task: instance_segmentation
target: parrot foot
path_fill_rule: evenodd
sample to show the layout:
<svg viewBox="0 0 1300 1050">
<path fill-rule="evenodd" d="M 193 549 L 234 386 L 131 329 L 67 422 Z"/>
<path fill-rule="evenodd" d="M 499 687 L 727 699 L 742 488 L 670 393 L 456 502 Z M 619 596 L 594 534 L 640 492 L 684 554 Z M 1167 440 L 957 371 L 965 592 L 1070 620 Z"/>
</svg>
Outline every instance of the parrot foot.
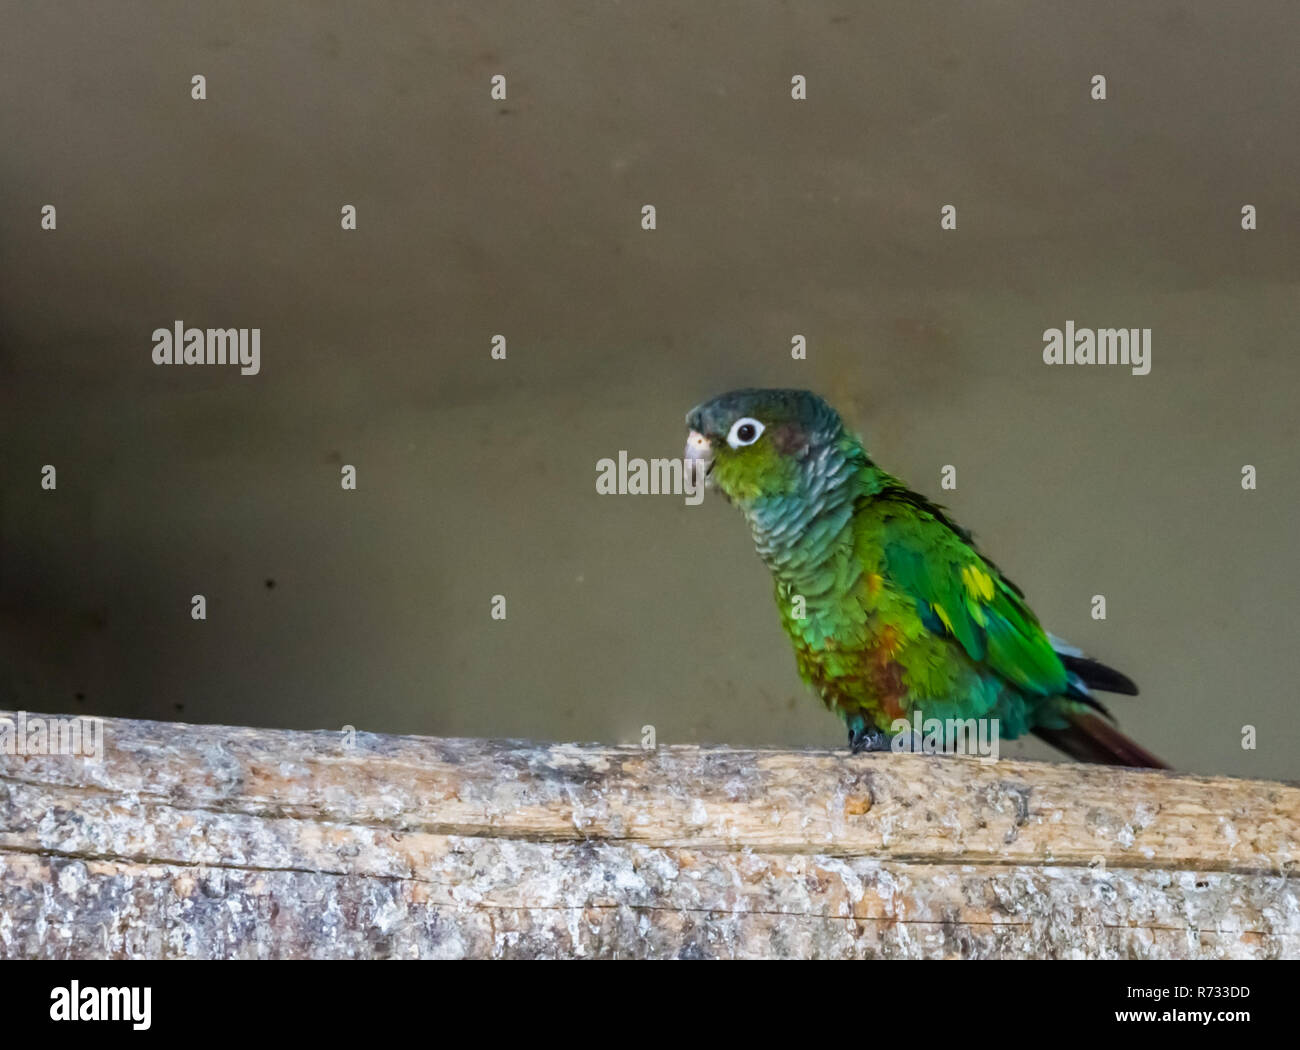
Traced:
<svg viewBox="0 0 1300 1050">
<path fill-rule="evenodd" d="M 943 749 L 935 747 L 932 742 L 926 742 L 923 737 L 908 730 L 896 735 L 891 735 L 873 726 L 860 725 L 849 728 L 848 740 L 851 753 L 893 751 L 907 753 L 923 753 L 930 754 L 943 753 Z"/>
<path fill-rule="evenodd" d="M 891 736 L 873 726 L 859 725 L 848 728 L 848 741 L 851 753 L 874 752 L 891 750 Z"/>
</svg>

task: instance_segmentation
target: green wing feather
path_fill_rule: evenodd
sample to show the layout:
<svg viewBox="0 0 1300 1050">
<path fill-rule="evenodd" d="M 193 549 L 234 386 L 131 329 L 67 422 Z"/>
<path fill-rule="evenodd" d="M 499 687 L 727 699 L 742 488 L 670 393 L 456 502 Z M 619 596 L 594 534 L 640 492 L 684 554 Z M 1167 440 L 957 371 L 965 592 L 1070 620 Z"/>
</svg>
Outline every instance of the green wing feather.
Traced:
<svg viewBox="0 0 1300 1050">
<path fill-rule="evenodd" d="M 931 630 L 945 632 L 960 644 L 970 658 L 1023 690 L 1045 696 L 1062 694 L 1067 686 L 1066 672 L 1047 635 L 1015 586 L 1003 578 L 999 568 L 976 551 L 969 533 L 952 523 L 940 507 L 901 487 L 886 489 L 872 497 L 873 511 L 883 518 L 883 561 L 889 580 L 913 599 L 923 620 Z"/>
</svg>

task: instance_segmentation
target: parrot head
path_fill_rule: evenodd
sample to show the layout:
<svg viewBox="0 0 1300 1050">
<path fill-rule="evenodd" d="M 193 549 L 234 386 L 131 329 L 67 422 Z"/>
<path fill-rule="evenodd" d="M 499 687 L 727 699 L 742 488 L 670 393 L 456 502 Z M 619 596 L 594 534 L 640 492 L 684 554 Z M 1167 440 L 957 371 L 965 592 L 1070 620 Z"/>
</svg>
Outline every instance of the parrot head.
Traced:
<svg viewBox="0 0 1300 1050">
<path fill-rule="evenodd" d="M 718 489 L 729 500 L 745 508 L 760 499 L 796 495 L 807 482 L 807 469 L 821 450 L 834 444 L 845 434 L 837 413 L 818 396 L 808 391 L 783 389 L 745 389 L 722 394 L 694 408 L 686 417 L 689 432 L 685 453 L 687 461 L 701 464 L 707 472 L 709 486 Z"/>
</svg>

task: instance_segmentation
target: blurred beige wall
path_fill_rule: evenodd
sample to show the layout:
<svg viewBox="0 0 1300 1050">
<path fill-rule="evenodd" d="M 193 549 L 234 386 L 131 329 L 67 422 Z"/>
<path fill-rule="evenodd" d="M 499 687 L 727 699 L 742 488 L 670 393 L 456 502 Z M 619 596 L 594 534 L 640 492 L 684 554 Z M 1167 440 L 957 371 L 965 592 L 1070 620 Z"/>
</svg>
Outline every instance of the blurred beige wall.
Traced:
<svg viewBox="0 0 1300 1050">
<path fill-rule="evenodd" d="M 679 455 L 687 407 L 737 385 L 806 385 L 834 401 L 884 465 L 953 509 L 1054 630 L 1134 676 L 1144 695 L 1113 702 L 1125 730 L 1182 768 L 1269 777 L 1296 776 L 1297 422 L 1299 12 L 1294 4 L 410 3 L 49 3 L 0 4 L 0 706 L 262 725 L 633 742 L 650 723 L 660 740 L 843 746 L 843 729 L 799 683 L 743 521 L 717 500 L 597 496 L 594 463 L 605 455 Z M 153 366 L 150 332 L 174 322 L 262 329 L 262 372 Z M 1041 332 L 1065 324 L 1152 328 L 1152 372 L 1045 366 Z M 342 463 L 358 466 L 358 491 L 339 491 Z M 38 488 L 44 463 L 58 466 L 57 493 Z M 208 596 L 207 622 L 189 619 L 192 594 Z M 939 230 L 943 203 L 958 206 L 958 230 Z M 790 360 L 792 334 L 808 336 L 808 361 Z M 508 76 L 508 100 L 489 99 L 492 74 Z M 1242 204 L 1258 207 L 1259 230 L 1240 230 Z M 1108 76 L 1107 101 L 1088 97 L 1092 74 Z M 790 101 L 793 74 L 808 77 L 808 101 Z M 940 492 L 942 465 L 958 467 L 957 491 Z M 342 204 L 358 207 L 358 230 L 340 230 Z M 644 203 L 657 205 L 658 230 L 640 231 Z M 496 332 L 509 338 L 505 363 L 487 353 Z M 39 229 L 45 203 L 57 205 L 58 231 Z M 1241 491 L 1245 463 L 1258 467 L 1258 491 Z M 1258 750 L 1241 750 L 1244 724 L 1258 727 Z M 496 593 L 507 595 L 507 621 L 488 616 Z M 207 100 L 190 99 L 192 75 L 207 77 Z M 1109 601 L 1104 623 L 1088 614 L 1096 593 Z"/>
</svg>

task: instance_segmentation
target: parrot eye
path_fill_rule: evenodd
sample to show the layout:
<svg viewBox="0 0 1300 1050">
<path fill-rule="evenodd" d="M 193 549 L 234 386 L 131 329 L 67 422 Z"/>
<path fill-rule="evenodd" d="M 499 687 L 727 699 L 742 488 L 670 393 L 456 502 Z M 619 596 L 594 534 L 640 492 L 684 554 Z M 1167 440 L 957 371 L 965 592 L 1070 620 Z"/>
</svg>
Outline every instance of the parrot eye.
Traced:
<svg viewBox="0 0 1300 1050">
<path fill-rule="evenodd" d="M 736 421 L 732 426 L 726 439 L 728 444 L 734 449 L 753 444 L 764 431 L 764 424 L 751 417 L 744 417 Z"/>
</svg>

